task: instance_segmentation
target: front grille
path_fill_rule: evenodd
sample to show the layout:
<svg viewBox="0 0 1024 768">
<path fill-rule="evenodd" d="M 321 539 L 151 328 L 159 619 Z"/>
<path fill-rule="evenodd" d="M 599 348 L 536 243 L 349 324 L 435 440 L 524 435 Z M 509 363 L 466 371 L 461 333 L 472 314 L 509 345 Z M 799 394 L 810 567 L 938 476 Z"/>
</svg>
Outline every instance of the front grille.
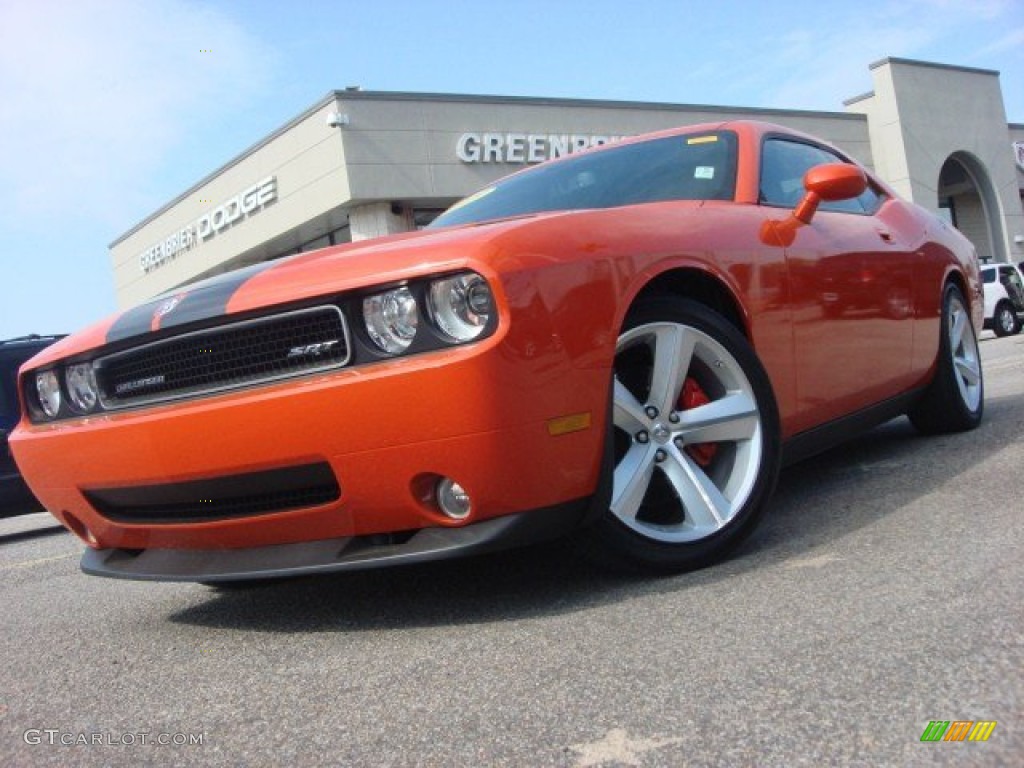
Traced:
<svg viewBox="0 0 1024 768">
<path fill-rule="evenodd" d="M 317 463 L 179 483 L 115 488 L 82 490 L 85 498 L 102 515 L 117 522 L 167 524 L 210 521 L 260 515 L 330 503 L 340 498 L 340 488 L 329 464 Z"/>
<path fill-rule="evenodd" d="M 180 335 L 100 358 L 95 363 L 102 404 L 108 409 L 196 396 L 344 366 L 350 359 L 350 343 L 344 318 L 338 306 L 321 306 L 216 327 Z"/>
</svg>

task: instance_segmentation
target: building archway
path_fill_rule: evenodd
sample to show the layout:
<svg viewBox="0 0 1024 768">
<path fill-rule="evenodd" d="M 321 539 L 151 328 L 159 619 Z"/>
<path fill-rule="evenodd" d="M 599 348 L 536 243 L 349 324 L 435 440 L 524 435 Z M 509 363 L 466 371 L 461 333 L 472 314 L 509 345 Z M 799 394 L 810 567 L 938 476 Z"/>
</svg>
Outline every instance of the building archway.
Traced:
<svg viewBox="0 0 1024 768">
<path fill-rule="evenodd" d="M 1007 262 L 1007 257 L 1002 228 L 1002 211 L 997 194 L 984 164 L 970 152 L 956 151 L 949 156 L 940 168 L 938 184 L 938 206 L 940 214 L 961 231 L 974 244 L 981 261 Z"/>
</svg>

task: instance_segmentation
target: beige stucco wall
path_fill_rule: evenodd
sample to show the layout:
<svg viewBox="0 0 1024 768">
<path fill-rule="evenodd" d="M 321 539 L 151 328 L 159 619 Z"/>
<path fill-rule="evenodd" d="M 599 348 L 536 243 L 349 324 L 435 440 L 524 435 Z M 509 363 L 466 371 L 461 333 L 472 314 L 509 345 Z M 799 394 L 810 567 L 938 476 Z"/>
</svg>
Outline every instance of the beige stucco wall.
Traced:
<svg viewBox="0 0 1024 768">
<path fill-rule="evenodd" d="M 349 218 L 351 233 L 351 240 L 356 241 L 376 238 L 411 230 L 413 225 L 410 219 L 410 211 L 404 210 L 388 202 L 376 202 L 353 206 L 349 213 Z"/>
<path fill-rule="evenodd" d="M 985 261 L 994 259 L 995 255 L 984 208 L 979 197 L 973 194 L 962 194 L 953 197 L 956 212 L 957 228 L 974 244 L 980 259 Z"/>
<path fill-rule="evenodd" d="M 188 192 L 142 225 L 113 244 L 111 254 L 117 297 L 121 307 L 127 307 L 202 276 L 267 258 L 266 244 L 282 233 L 320 213 L 330 210 L 349 198 L 344 152 L 339 131 L 326 126 L 326 115 L 333 107 L 333 100 L 303 116 L 281 133 Z M 276 177 L 276 199 L 243 219 L 147 273 L 140 265 L 140 254 L 172 233 L 195 223 L 202 215 L 261 180 L 271 176 Z M 308 232 L 305 239 L 312 239 L 318 233 Z"/>
<path fill-rule="evenodd" d="M 876 171 L 900 193 L 924 207 L 937 211 L 939 177 L 942 166 L 952 154 L 961 153 L 976 161 L 984 176 L 978 182 L 990 184 L 993 195 L 984 213 L 996 226 L 990 237 L 993 255 L 997 258 L 1021 259 L 1021 247 L 1013 242 L 1015 234 L 1024 231 L 1024 220 L 1019 193 L 1020 182 L 1013 160 L 998 72 L 894 59 L 887 59 L 871 66 L 874 88 L 872 93 L 847 102 L 847 110 L 867 116 Z"/>
</svg>

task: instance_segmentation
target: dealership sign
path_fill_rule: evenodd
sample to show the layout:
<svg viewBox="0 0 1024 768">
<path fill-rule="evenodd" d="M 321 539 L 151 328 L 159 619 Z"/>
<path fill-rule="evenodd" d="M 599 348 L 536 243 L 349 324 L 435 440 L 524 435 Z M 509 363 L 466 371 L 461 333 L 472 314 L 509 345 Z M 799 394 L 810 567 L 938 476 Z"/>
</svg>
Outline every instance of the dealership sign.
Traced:
<svg viewBox="0 0 1024 768">
<path fill-rule="evenodd" d="M 139 263 L 142 270 L 148 273 L 164 265 L 182 253 L 190 250 L 231 226 L 244 220 L 258 212 L 277 197 L 276 176 L 270 176 L 260 181 L 200 216 L 196 221 L 172 233 L 163 240 L 144 250 L 139 256 Z"/>
<path fill-rule="evenodd" d="M 620 140 L 622 136 L 569 134 L 487 133 L 469 133 L 460 135 L 455 146 L 458 159 L 467 164 L 492 163 L 520 164 L 541 162 L 594 147 Z"/>
</svg>

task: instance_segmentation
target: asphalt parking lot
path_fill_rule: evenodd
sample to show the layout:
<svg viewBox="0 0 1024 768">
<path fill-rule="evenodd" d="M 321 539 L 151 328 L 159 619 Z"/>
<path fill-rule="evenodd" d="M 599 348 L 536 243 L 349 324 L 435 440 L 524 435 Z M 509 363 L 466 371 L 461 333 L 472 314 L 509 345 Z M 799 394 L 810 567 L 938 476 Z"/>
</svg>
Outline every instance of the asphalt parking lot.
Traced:
<svg viewBox="0 0 1024 768">
<path fill-rule="evenodd" d="M 733 560 L 698 573 L 658 579 L 627 578 L 594 571 L 555 545 L 475 560 L 281 583 L 247 591 L 218 591 L 198 585 L 133 583 L 87 577 L 78 572 L 79 543 L 42 514 L 0 520 L 0 574 L 4 624 L 0 681 L 0 765 L 680 766 L 685 765 L 1020 765 L 1024 750 L 1024 499 L 1024 335 L 995 340 L 986 335 L 981 347 L 986 369 L 986 417 L 980 429 L 968 434 L 920 439 L 904 418 L 888 423 L 855 442 L 784 471 L 767 523 Z M 987 742 L 920 742 L 932 720 L 997 722 Z"/>
</svg>

